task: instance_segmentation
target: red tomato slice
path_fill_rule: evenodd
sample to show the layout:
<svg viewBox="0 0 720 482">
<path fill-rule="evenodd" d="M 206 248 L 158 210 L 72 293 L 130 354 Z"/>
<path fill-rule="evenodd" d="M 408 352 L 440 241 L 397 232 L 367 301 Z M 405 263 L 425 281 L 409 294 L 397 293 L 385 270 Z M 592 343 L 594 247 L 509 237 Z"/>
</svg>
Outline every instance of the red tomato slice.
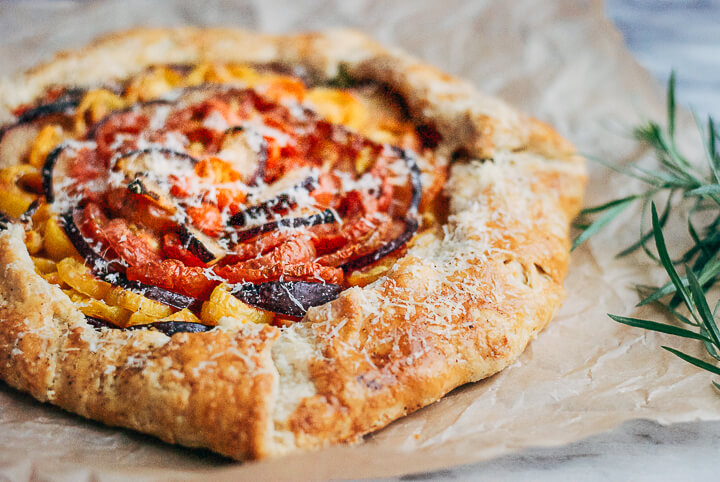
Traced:
<svg viewBox="0 0 720 482">
<path fill-rule="evenodd" d="M 81 183 L 87 183 L 87 182 L 98 178 L 107 171 L 101 160 L 96 155 L 94 150 L 87 148 L 78 150 L 76 157 L 73 159 L 68 171 L 68 175 Z"/>
<path fill-rule="evenodd" d="M 95 139 L 99 156 L 104 162 L 106 166 L 114 152 L 111 148 L 115 141 L 116 136 L 121 133 L 137 135 L 148 127 L 149 123 L 149 119 L 145 116 L 134 112 L 124 112 L 113 115 L 106 121 L 101 124 L 96 133 Z"/>
<path fill-rule="evenodd" d="M 241 283 L 245 282 L 260 283 L 271 281 L 276 281 L 281 279 L 287 281 L 307 281 L 324 282 L 338 284 L 342 283 L 344 274 L 342 270 L 338 268 L 323 266 L 316 263 L 288 264 L 282 264 L 252 268 L 245 267 L 240 263 L 236 265 L 219 267 L 214 270 L 218 275 L 224 278 L 230 283 Z"/>
<path fill-rule="evenodd" d="M 94 250 L 104 258 L 110 260 L 121 259 L 131 266 L 157 261 L 161 259 L 158 252 L 158 243 L 150 233 L 139 230 L 134 232 L 123 218 L 109 220 L 100 207 L 93 203 L 88 203 L 83 210 L 78 222 L 78 226 L 83 236 L 90 239 Z"/>
<path fill-rule="evenodd" d="M 202 203 L 201 206 L 193 207 L 188 207 L 186 211 L 191 220 L 193 225 L 209 236 L 214 237 L 218 236 L 221 232 L 223 228 L 223 222 L 221 213 L 218 207 L 208 203 Z"/>
<path fill-rule="evenodd" d="M 378 249 L 394 237 L 393 233 L 405 225 L 401 223 L 396 223 L 391 220 L 388 220 L 379 226 L 370 234 L 360 241 L 345 245 L 338 250 L 320 257 L 316 260 L 321 265 L 337 267 L 349 261 L 370 253 Z"/>
<path fill-rule="evenodd" d="M 172 259 L 159 262 L 155 262 L 128 268 L 127 273 L 128 279 L 155 286 L 175 292 L 200 299 L 208 299 L 214 287 L 218 285 L 218 281 L 208 279 L 204 272 L 204 268 L 186 266 L 180 261 Z"/>
<path fill-rule="evenodd" d="M 133 231 L 124 219 L 117 218 L 111 221 L 101 229 L 114 251 L 130 266 L 137 266 L 160 261 L 159 244 L 153 236 L 147 232 L 143 231 Z"/>
<path fill-rule="evenodd" d="M 283 279 L 290 281 L 323 281 L 327 283 L 338 284 L 342 284 L 344 277 L 344 273 L 342 269 L 333 267 L 324 266 L 317 263 L 307 263 L 303 264 L 299 264 L 284 266 L 283 273 Z"/>
<path fill-rule="evenodd" d="M 388 218 L 384 216 L 374 214 L 369 216 L 357 216 L 353 219 L 346 219 L 343 225 L 339 227 L 333 224 L 321 225 L 312 228 L 314 244 L 318 254 L 322 255 L 330 253 L 338 249 L 347 244 L 356 242 L 379 226 Z"/>
<path fill-rule="evenodd" d="M 184 247 L 182 241 L 177 233 L 172 232 L 164 235 L 163 240 L 163 253 L 167 258 L 176 259 L 180 261 L 187 266 L 196 267 L 207 267 L 207 264 L 200 260 L 192 253 L 188 249 Z"/>
<path fill-rule="evenodd" d="M 296 236 L 283 243 L 262 257 L 248 260 L 238 264 L 245 268 L 261 268 L 270 267 L 283 264 L 292 264 L 308 262 L 315 258 L 316 252 L 312 241 L 309 236 Z"/>
<path fill-rule="evenodd" d="M 93 203 L 88 203 L 84 208 L 78 221 L 78 227 L 83 236 L 89 239 L 93 249 L 100 254 L 104 258 L 110 260 L 118 259 L 118 255 L 111 247 L 108 240 L 103 231 L 104 226 L 110 221 L 99 206 Z"/>
</svg>

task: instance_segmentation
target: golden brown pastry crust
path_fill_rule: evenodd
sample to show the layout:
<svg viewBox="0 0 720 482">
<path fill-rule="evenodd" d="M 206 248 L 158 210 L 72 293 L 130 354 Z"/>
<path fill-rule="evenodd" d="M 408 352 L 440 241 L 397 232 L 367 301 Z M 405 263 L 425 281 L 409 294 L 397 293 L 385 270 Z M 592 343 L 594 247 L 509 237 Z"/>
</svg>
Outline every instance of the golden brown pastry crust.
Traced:
<svg viewBox="0 0 720 482">
<path fill-rule="evenodd" d="M 238 459 L 268 457 L 357 438 L 436 400 L 458 385 L 490 376 L 513 362 L 558 309 L 564 296 L 562 285 L 569 259 L 568 223 L 580 207 L 585 180 L 584 163 L 570 144 L 548 126 L 474 90 L 471 86 L 397 51 L 388 51 L 358 32 L 336 30 L 302 35 L 272 36 L 235 30 L 182 28 L 131 31 L 106 37 L 82 50 L 60 54 L 54 60 L 17 77 L 0 81 L 0 105 L 9 109 L 35 98 L 51 85 L 90 85 L 126 77 L 152 64 L 218 62 L 274 62 L 302 66 L 320 79 L 333 78 L 342 64 L 352 77 L 386 82 L 406 99 L 413 120 L 434 126 L 444 138 L 437 151 L 446 155 L 461 150 L 472 160 L 453 164 L 446 188 L 451 215 L 442 231 L 422 233 L 387 275 L 365 287 L 348 289 L 335 301 L 309 311 L 304 322 L 283 330 L 262 324 L 169 337 L 153 331 L 93 330 L 65 294 L 35 273 L 18 227 L 0 233 L 0 377 L 17 389 L 86 417 L 152 434 L 172 443 L 206 447 Z"/>
</svg>

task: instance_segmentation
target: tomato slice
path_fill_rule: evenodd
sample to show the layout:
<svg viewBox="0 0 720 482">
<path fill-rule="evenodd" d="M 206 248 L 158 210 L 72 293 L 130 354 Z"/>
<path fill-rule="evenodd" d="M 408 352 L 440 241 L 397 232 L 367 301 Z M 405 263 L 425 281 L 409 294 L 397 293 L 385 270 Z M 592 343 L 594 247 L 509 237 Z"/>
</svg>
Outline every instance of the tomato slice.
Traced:
<svg viewBox="0 0 720 482">
<path fill-rule="evenodd" d="M 283 275 L 283 279 L 290 281 L 321 281 L 338 285 L 342 284 L 344 278 L 344 274 L 342 269 L 320 265 L 319 263 L 307 263 L 303 264 L 297 264 L 284 266 Z"/>
<path fill-rule="evenodd" d="M 176 223 L 173 221 L 170 213 L 149 200 L 142 195 L 135 194 L 131 192 L 126 188 L 116 188 L 108 191 L 105 196 L 105 202 L 107 207 L 112 214 L 123 218 L 159 233 L 167 232 L 176 228 Z"/>
<path fill-rule="evenodd" d="M 351 260 L 372 252 L 383 246 L 387 242 L 394 237 L 393 233 L 404 226 L 391 220 L 386 220 L 370 233 L 361 240 L 344 246 L 336 251 L 317 258 L 317 262 L 322 265 L 335 267 L 340 266 Z"/>
<path fill-rule="evenodd" d="M 321 256 L 337 250 L 346 245 L 356 242 L 379 226 L 388 219 L 385 215 L 373 214 L 368 216 L 357 216 L 353 219 L 347 219 L 341 227 L 329 224 L 313 227 L 314 243 L 316 250 Z"/>
<path fill-rule="evenodd" d="M 153 235 L 144 230 L 136 229 L 131 229 L 126 220 L 119 218 L 109 220 L 100 207 L 94 203 L 88 203 L 83 210 L 78 222 L 78 226 L 83 236 L 90 239 L 94 250 L 104 258 L 108 260 L 114 260 L 121 259 L 130 266 L 134 266 L 150 262 L 160 261 L 159 246 Z"/>
<path fill-rule="evenodd" d="M 179 235 L 174 232 L 163 235 L 163 253 L 167 258 L 176 259 L 180 261 L 187 266 L 194 267 L 207 267 L 207 264 L 202 261 L 185 247 L 182 242 Z"/>
<path fill-rule="evenodd" d="M 170 193 L 175 199 L 173 205 L 154 205 L 123 186 L 102 192 L 103 202 L 97 205 L 88 192 L 79 228 L 109 260 L 123 259 L 128 279 L 205 300 L 222 277 L 231 283 L 249 282 L 258 283 L 280 280 L 342 284 L 344 277 L 343 269 L 354 269 L 348 263 L 374 252 L 398 236 L 404 227 L 408 201 L 417 204 L 418 183 L 413 177 L 407 187 L 395 183 L 392 163 L 405 157 L 402 152 L 375 142 L 307 111 L 301 116 L 284 104 L 285 99 L 302 100 L 307 90 L 300 80 L 279 77 L 260 93 L 250 89 L 213 89 L 188 91 L 187 102 L 166 104 L 171 110 L 160 126 L 150 127 L 151 114 L 134 111 L 120 112 L 107 117 L 87 136 L 97 141 L 97 151 L 80 152 L 72 176 L 81 181 L 91 180 L 103 175 L 112 156 L 141 146 L 139 136 L 148 143 L 163 144 L 172 139 L 184 136 L 189 141 L 188 152 L 199 160 L 190 174 L 167 172 Z M 343 222 L 313 226 L 306 229 L 281 229 L 234 245 L 233 252 L 210 267 L 183 245 L 177 209 L 183 209 L 187 216 L 188 230 L 192 226 L 211 238 L 229 234 L 217 243 L 225 247 L 232 238 L 223 220 L 228 211 L 233 214 L 245 208 L 248 187 L 243 182 L 243 175 L 229 163 L 213 155 L 220 149 L 227 128 L 249 121 L 263 123 L 264 129 L 259 130 L 267 145 L 264 162 L 257 170 L 269 184 L 298 169 L 310 167 L 314 169 L 310 204 L 336 210 Z M 299 199 L 268 212 L 274 217 L 291 216 L 301 203 Z M 420 148 L 419 138 L 411 126 L 402 142 Z M 363 181 L 368 174 L 377 181 L 370 187 Z M 361 181 L 348 187 L 344 176 Z M 105 212 L 120 218 L 110 220 Z M 404 127 L 397 125 L 398 137 Z"/>
<path fill-rule="evenodd" d="M 313 242 L 309 236 L 300 236 L 296 235 L 281 243 L 277 248 L 273 249 L 267 254 L 260 257 L 216 268 L 215 272 L 222 277 L 233 283 L 246 282 L 263 282 L 281 279 L 296 280 L 313 280 L 330 282 L 335 283 L 338 279 L 342 281 L 342 271 L 337 271 L 324 267 L 312 262 L 316 255 Z"/>
<path fill-rule="evenodd" d="M 208 279 L 202 267 L 185 266 L 181 261 L 171 259 L 158 262 L 153 262 L 143 265 L 128 267 L 126 275 L 130 280 L 152 285 L 182 294 L 200 299 L 208 299 L 212 291 L 220 282 Z"/>
<path fill-rule="evenodd" d="M 125 219 L 117 218 L 112 220 L 102 228 L 102 232 L 115 252 L 130 266 L 136 266 L 160 261 L 159 244 L 155 238 L 149 233 L 143 230 L 132 230 Z"/>
<path fill-rule="evenodd" d="M 240 263 L 243 267 L 250 268 L 258 268 L 269 267 L 282 264 L 291 264 L 308 262 L 315 258 L 316 254 L 313 242 L 309 236 L 300 236 L 296 235 L 281 244 L 267 254 L 258 258 L 248 260 Z"/>
<path fill-rule="evenodd" d="M 106 168 L 115 150 L 119 146 L 115 146 L 116 138 L 119 134 L 130 134 L 136 136 L 148 127 L 149 123 L 147 116 L 141 115 L 135 112 L 123 112 L 113 115 L 105 121 L 101 123 L 95 135 L 99 157 L 104 161 Z M 135 148 L 134 143 L 130 146 L 126 146 L 126 148 Z"/>
<path fill-rule="evenodd" d="M 209 236 L 214 237 L 218 236 L 221 232 L 224 226 L 220 209 L 215 205 L 208 203 L 201 203 L 201 206 L 193 206 L 186 209 L 187 214 L 191 219 L 193 225 Z"/>
<path fill-rule="evenodd" d="M 224 278 L 230 283 L 241 283 L 245 282 L 258 283 L 281 280 L 290 281 L 308 281 L 323 282 L 337 284 L 341 284 L 343 280 L 344 274 L 341 269 L 333 267 L 323 266 L 317 263 L 303 263 L 301 264 L 280 264 L 253 268 L 245 267 L 241 264 L 219 267 L 214 270 L 218 275 Z"/>
<path fill-rule="evenodd" d="M 104 226 L 110 221 L 100 207 L 94 203 L 88 203 L 83 209 L 77 223 L 79 229 L 84 238 L 90 239 L 93 250 L 98 253 L 104 258 L 108 260 L 116 260 L 119 258 L 117 254 L 111 247 L 108 240 L 103 231 Z"/>
<path fill-rule="evenodd" d="M 289 231 L 275 231 L 258 236 L 253 242 L 242 243 L 234 248 L 234 253 L 223 258 L 220 263 L 224 265 L 233 264 L 263 255 L 276 248 L 296 235 L 296 233 Z"/>
<path fill-rule="evenodd" d="M 68 175 L 81 183 L 86 183 L 99 177 L 107 171 L 103 164 L 102 160 L 98 159 L 94 150 L 88 148 L 78 149 L 75 159 L 69 166 Z"/>
</svg>

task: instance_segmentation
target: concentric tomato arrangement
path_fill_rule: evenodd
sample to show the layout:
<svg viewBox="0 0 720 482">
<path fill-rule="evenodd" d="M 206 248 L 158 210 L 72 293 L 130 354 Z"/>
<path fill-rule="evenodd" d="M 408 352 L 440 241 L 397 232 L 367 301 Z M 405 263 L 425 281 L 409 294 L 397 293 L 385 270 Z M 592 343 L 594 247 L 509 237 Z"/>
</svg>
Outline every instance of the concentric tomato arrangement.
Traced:
<svg viewBox="0 0 720 482">
<path fill-rule="evenodd" d="M 41 101 L 15 110 L 16 122 L 3 128 L 0 149 L 0 224 L 17 221 L 25 226 L 26 243 L 40 275 L 61 286 L 94 325 L 128 328 L 152 327 L 168 333 L 204 330 L 226 320 L 285 323 L 300 319 L 309 308 L 332 300 L 346 287 L 370 283 L 387 270 L 421 226 L 434 218 L 446 170 L 432 155 L 433 135 L 420 135 L 417 128 L 376 100 L 389 97 L 379 86 L 356 86 L 351 88 L 309 87 L 299 78 L 267 68 L 203 65 L 154 67 L 118 85 L 88 90 L 51 89 Z M 430 181 L 423 189 L 421 175 Z"/>
</svg>

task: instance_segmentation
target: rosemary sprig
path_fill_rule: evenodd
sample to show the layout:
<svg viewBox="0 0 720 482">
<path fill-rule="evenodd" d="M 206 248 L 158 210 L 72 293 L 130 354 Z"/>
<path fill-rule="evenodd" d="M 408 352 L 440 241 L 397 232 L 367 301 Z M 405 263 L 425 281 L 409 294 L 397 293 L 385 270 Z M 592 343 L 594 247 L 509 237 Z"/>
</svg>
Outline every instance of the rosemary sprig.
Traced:
<svg viewBox="0 0 720 482">
<path fill-rule="evenodd" d="M 675 90 L 675 76 L 673 72 L 669 78 L 667 101 L 667 123 L 665 128 L 652 121 L 633 130 L 636 139 L 645 143 L 652 149 L 658 162 L 657 169 L 647 169 L 637 165 L 624 167 L 602 161 L 606 166 L 643 182 L 648 187 L 643 192 L 584 209 L 576 226 L 583 230 L 574 241 L 573 249 L 611 222 L 630 206 L 638 203 L 642 205 L 639 239 L 617 255 L 625 256 L 640 249 L 664 268 L 670 280 L 662 286 L 637 286 L 641 299 L 637 306 L 654 304 L 663 308 L 675 324 L 662 323 L 650 320 L 609 315 L 615 321 L 631 326 L 662 333 L 696 340 L 702 343 L 711 361 L 706 361 L 666 346 L 662 347 L 687 362 L 716 375 L 720 375 L 720 330 L 717 323 L 720 300 L 711 311 L 707 298 L 709 290 L 720 280 L 720 151 L 717 147 L 720 137 L 720 128 L 710 116 L 706 125 L 696 121 L 703 142 L 705 165 L 690 162 L 679 150 L 675 137 L 676 115 Z M 672 259 L 668 252 L 663 231 L 677 205 L 679 195 L 691 203 L 686 212 L 688 234 L 691 241 L 688 249 L 677 259 Z M 662 212 L 658 214 L 655 201 L 665 199 Z M 683 265 L 685 276 L 681 276 L 675 268 L 679 265 Z M 654 240 L 655 251 L 648 245 Z M 714 386 L 720 390 L 720 384 L 713 382 Z"/>
</svg>

